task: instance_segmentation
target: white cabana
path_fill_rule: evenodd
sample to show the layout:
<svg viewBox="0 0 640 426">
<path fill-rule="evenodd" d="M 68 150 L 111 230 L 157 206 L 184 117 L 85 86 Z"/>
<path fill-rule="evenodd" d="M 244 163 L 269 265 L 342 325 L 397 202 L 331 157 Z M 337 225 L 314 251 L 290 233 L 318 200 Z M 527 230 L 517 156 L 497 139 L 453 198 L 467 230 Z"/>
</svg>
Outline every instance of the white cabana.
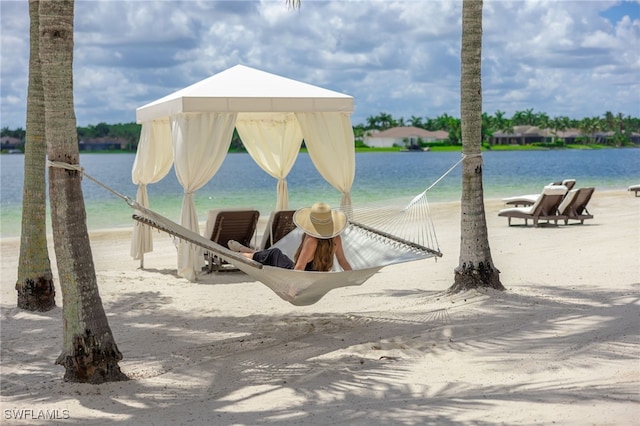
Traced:
<svg viewBox="0 0 640 426">
<path fill-rule="evenodd" d="M 173 162 L 178 181 L 184 188 L 180 225 L 200 234 L 193 194 L 215 175 L 226 156 L 235 126 L 248 152 L 258 165 L 277 180 L 277 209 L 288 209 L 287 176 L 295 161 L 303 139 L 313 163 L 325 180 L 342 193 L 341 207 L 348 210 L 351 206 L 350 193 L 355 174 L 354 138 L 350 116 L 353 111 L 353 97 L 343 94 L 254 69 L 246 66 L 237 65 L 137 109 L 136 114 L 137 122 L 142 124 L 142 133 L 132 173 L 133 182 L 139 185 L 137 202 L 148 207 L 146 186 L 163 178 Z M 192 281 L 203 265 L 203 257 L 199 249 L 189 243 L 180 243 L 178 250 L 178 274 Z M 143 227 L 136 225 L 132 241 L 131 251 L 133 258 L 142 259 L 144 253 L 152 250 L 151 234 L 145 235 Z"/>
</svg>

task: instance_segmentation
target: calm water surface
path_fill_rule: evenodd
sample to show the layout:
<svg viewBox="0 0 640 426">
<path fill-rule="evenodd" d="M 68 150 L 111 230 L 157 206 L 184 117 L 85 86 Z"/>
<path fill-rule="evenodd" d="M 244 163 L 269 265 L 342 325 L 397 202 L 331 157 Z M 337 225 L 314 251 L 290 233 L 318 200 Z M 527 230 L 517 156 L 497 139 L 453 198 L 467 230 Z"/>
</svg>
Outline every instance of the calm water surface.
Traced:
<svg viewBox="0 0 640 426">
<path fill-rule="evenodd" d="M 484 184 L 485 198 L 499 198 L 527 193 L 538 193 L 546 183 L 567 178 L 576 179 L 578 187 L 595 186 L 596 190 L 625 189 L 632 184 L 640 183 L 640 149 L 626 149 L 498 152 L 484 152 Z M 389 199 L 410 198 L 422 192 L 460 159 L 460 153 L 428 153 L 356 153 L 356 175 L 352 191 L 354 205 Z M 247 154 L 231 154 L 226 158 L 217 174 L 196 193 L 196 204 L 200 220 L 205 220 L 208 209 L 226 207 L 255 207 L 265 215 L 275 208 L 276 180 L 260 169 Z M 23 155 L 1 155 L 0 159 L 1 205 L 0 237 L 19 236 L 23 177 Z M 318 174 L 307 154 L 300 154 L 288 178 L 290 208 L 298 208 L 322 199 L 337 207 L 341 195 Z M 83 186 L 89 229 L 130 227 L 132 210 L 124 201 L 88 179 L 84 179 Z M 122 194 L 135 199 L 137 187 L 131 182 L 131 171 L 135 154 L 81 154 L 81 163 L 87 173 Z M 171 170 L 162 181 L 149 186 L 149 195 L 152 209 L 174 220 L 179 218 L 183 190 Z M 460 165 L 429 192 L 431 202 L 460 200 L 461 168 Z"/>
</svg>

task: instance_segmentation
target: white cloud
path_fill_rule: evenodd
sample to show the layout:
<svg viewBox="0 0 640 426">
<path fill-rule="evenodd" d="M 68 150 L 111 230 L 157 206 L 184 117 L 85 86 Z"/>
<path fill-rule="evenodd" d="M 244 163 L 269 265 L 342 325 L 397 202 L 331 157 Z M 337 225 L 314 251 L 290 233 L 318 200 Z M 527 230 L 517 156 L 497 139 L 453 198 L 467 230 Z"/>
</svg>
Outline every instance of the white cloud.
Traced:
<svg viewBox="0 0 640 426">
<path fill-rule="evenodd" d="M 402 1 L 303 1 L 301 10 L 289 10 L 282 0 L 246 1 L 76 1 L 74 66 L 76 113 L 79 125 L 133 121 L 137 107 L 239 63 L 355 96 L 354 123 L 364 123 L 368 117 L 384 111 L 398 118 L 459 115 L 461 2 L 412 0 Z M 484 1 L 483 68 L 484 111 L 491 114 L 500 109 L 508 115 L 527 109 L 577 118 L 600 115 L 609 110 L 638 116 L 640 85 L 640 33 L 639 4 L 619 1 L 489 1 Z M 29 19 L 27 1 L 1 1 L 1 126 L 24 127 L 28 68 Z"/>
</svg>

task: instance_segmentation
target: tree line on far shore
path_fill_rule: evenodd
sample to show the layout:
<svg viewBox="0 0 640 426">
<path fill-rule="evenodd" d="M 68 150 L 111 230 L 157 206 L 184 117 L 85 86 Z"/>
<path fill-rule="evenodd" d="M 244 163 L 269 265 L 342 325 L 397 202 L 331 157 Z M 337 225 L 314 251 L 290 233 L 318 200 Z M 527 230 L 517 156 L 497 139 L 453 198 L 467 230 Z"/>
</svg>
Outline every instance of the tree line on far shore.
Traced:
<svg viewBox="0 0 640 426">
<path fill-rule="evenodd" d="M 585 137 L 585 142 L 589 143 L 589 136 L 599 132 L 610 132 L 613 136 L 606 141 L 613 146 L 624 146 L 630 143 L 630 134 L 640 132 L 640 118 L 607 111 L 601 117 L 587 117 L 580 119 L 574 119 L 564 116 L 551 117 L 543 112 L 535 113 L 532 108 L 522 111 L 516 111 L 511 118 L 506 117 L 504 112 L 498 110 L 493 115 L 482 113 L 482 130 L 483 140 L 488 141 L 495 132 L 512 133 L 515 126 L 529 125 L 558 132 L 569 129 L 578 129 Z M 457 145 L 461 143 L 461 119 L 445 113 L 435 118 L 412 116 L 408 119 L 394 117 L 388 113 L 381 112 L 377 115 L 368 117 L 365 123 L 358 124 L 353 127 L 357 146 L 363 146 L 363 139 L 368 131 L 381 131 L 400 126 L 412 126 L 431 131 L 443 130 L 449 133 L 449 144 Z M 84 142 L 107 140 L 114 140 L 125 142 L 121 145 L 128 147 L 122 151 L 136 151 L 142 126 L 133 122 L 113 124 L 101 123 L 84 127 L 77 127 L 79 141 Z M 26 131 L 21 128 L 12 130 L 4 126 L 0 131 L 0 137 L 9 136 L 24 142 Z M 234 131 L 230 150 L 244 150 L 238 134 Z"/>
<path fill-rule="evenodd" d="M 78 141 L 82 143 L 84 141 L 93 141 L 109 139 L 121 141 L 125 143 L 128 150 L 135 151 L 139 140 L 141 129 L 141 125 L 132 122 L 128 123 L 108 124 L 103 122 L 96 125 L 91 125 L 84 127 L 77 126 Z M 0 131 L 0 137 L 7 136 L 18 139 L 24 143 L 26 135 L 26 131 L 22 128 L 12 130 L 7 127 L 3 127 Z"/>
<path fill-rule="evenodd" d="M 535 126 L 541 129 L 550 129 L 555 133 L 569 129 L 578 129 L 587 143 L 595 141 L 590 136 L 600 132 L 613 134 L 611 138 L 607 138 L 606 142 L 614 146 L 624 146 L 631 142 L 631 134 L 640 132 L 640 118 L 608 111 L 600 117 L 587 117 L 580 119 L 573 119 L 566 116 L 551 117 L 543 112 L 535 113 L 533 109 L 528 109 L 524 111 L 516 111 L 511 118 L 506 117 L 505 113 L 499 110 L 492 115 L 482 112 L 482 141 L 487 143 L 496 132 L 512 133 L 515 126 Z M 443 130 L 449 133 L 448 144 L 461 144 L 461 119 L 445 114 L 434 118 L 411 116 L 407 121 L 403 118 L 395 119 L 391 114 L 381 113 L 376 116 L 367 117 L 365 124 L 354 125 L 355 140 L 362 139 L 366 132 L 373 130 L 383 130 L 400 126 L 412 126 L 431 131 Z"/>
</svg>

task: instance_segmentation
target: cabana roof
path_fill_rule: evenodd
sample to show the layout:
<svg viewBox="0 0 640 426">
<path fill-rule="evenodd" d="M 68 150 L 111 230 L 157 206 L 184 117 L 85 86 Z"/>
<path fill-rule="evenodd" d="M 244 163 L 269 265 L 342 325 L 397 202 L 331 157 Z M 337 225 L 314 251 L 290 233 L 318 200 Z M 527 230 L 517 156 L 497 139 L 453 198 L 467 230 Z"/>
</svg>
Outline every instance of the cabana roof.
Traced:
<svg viewBox="0 0 640 426">
<path fill-rule="evenodd" d="M 136 121 L 142 123 L 172 116 L 180 113 L 199 112 L 224 112 L 239 113 L 262 112 L 341 112 L 352 113 L 354 108 L 353 97 L 337 92 L 265 72 L 241 65 L 237 65 L 136 109 Z"/>
</svg>

